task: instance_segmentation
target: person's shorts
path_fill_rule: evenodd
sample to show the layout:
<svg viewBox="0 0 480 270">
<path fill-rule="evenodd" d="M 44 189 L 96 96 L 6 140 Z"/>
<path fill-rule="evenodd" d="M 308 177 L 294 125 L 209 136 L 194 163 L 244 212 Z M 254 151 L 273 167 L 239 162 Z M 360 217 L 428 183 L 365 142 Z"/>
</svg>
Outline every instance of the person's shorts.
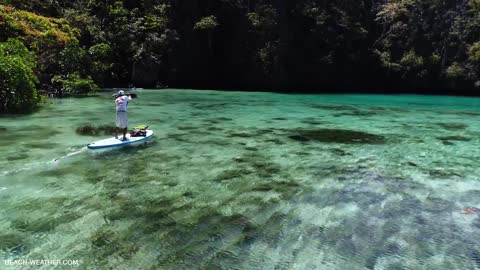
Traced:
<svg viewBox="0 0 480 270">
<path fill-rule="evenodd" d="M 128 123 L 127 112 L 117 112 L 116 123 L 116 127 L 121 128 L 126 128 L 128 127 Z"/>
</svg>

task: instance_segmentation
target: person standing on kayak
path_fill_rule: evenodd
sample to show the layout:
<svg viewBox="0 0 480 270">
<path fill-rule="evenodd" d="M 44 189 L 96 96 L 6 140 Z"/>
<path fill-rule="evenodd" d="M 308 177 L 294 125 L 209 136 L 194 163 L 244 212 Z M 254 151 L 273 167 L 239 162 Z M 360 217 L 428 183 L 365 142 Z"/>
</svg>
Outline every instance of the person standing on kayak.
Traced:
<svg viewBox="0 0 480 270">
<path fill-rule="evenodd" d="M 127 140 L 126 136 L 128 125 L 127 110 L 128 102 L 133 98 L 129 95 L 125 95 L 124 91 L 122 90 L 121 90 L 117 93 L 115 101 L 116 107 L 116 121 L 115 138 L 118 139 L 118 130 L 122 128 L 123 135 L 122 141 L 123 139 L 123 141 Z"/>
</svg>

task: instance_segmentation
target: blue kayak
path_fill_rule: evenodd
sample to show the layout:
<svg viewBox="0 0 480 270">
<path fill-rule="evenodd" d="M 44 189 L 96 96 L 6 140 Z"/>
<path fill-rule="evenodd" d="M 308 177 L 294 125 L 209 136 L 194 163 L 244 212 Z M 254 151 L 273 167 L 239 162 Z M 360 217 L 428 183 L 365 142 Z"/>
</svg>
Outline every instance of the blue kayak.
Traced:
<svg viewBox="0 0 480 270">
<path fill-rule="evenodd" d="M 123 141 L 121 140 L 122 136 L 121 134 L 119 137 L 121 139 L 110 138 L 97 141 L 87 145 L 88 149 L 96 150 L 97 149 L 103 149 L 123 146 L 137 143 L 144 142 L 151 138 L 153 135 L 153 131 L 151 130 L 147 130 L 146 135 L 144 138 L 143 136 L 137 137 L 130 137 L 130 133 L 126 135 L 127 140 Z"/>
</svg>

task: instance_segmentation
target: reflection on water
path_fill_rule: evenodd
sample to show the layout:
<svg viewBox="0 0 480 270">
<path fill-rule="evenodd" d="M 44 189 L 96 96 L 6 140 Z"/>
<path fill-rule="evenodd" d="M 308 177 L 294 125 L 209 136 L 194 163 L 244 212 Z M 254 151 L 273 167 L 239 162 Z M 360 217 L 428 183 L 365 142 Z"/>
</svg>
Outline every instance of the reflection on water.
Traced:
<svg viewBox="0 0 480 270">
<path fill-rule="evenodd" d="M 155 138 L 146 145 L 96 152 L 85 150 L 84 145 L 105 136 L 96 132 L 76 133 L 80 127 L 90 124 L 94 127 L 112 126 L 115 111 L 108 93 L 93 98 L 58 100 L 33 115 L 0 119 L 0 259 L 80 259 L 82 269 L 257 269 L 480 269 L 480 217 L 476 211 L 467 214 L 461 211 L 467 207 L 480 207 L 480 165 L 480 103 L 478 99 L 410 96 L 302 96 L 261 93 L 237 93 L 145 90 L 129 105 L 131 125 L 148 124 L 155 132 Z"/>
</svg>

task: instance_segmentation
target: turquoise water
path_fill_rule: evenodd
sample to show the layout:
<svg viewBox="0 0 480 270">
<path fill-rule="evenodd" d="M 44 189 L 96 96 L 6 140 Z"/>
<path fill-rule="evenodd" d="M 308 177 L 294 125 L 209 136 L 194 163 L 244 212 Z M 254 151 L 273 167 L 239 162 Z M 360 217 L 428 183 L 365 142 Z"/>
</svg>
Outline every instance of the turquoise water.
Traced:
<svg viewBox="0 0 480 270">
<path fill-rule="evenodd" d="M 467 207 L 480 207 L 480 98 L 356 95 L 286 95 L 267 93 L 255 93 L 173 90 L 167 91 L 137 90 L 138 98 L 129 105 L 130 125 L 148 124 L 156 133 L 148 144 L 98 152 L 86 150 L 85 144 L 110 136 L 99 131 L 96 137 L 78 134 L 86 125 L 107 126 L 114 124 L 114 109 L 110 91 L 91 98 L 52 100 L 34 115 L 0 117 L 0 265 L 4 259 L 69 259 L 82 261 L 79 269 L 436 269 L 480 269 L 480 216 L 476 213 L 465 214 L 462 210 Z"/>
</svg>

